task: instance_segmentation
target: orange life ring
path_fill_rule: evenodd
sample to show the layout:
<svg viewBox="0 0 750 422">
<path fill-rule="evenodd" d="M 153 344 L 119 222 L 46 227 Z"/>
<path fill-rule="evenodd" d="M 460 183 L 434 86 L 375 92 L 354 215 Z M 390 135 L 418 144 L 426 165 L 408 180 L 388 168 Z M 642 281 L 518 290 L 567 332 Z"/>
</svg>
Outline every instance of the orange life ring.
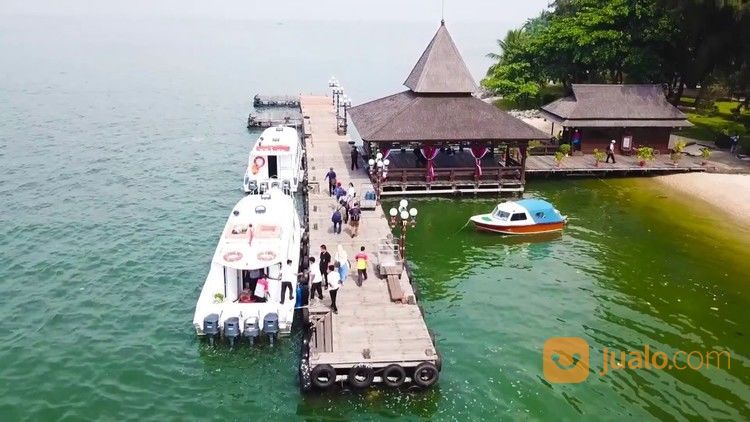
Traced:
<svg viewBox="0 0 750 422">
<path fill-rule="evenodd" d="M 225 261 L 230 262 L 234 262 L 240 260 L 243 256 L 242 252 L 236 251 L 232 251 L 225 253 L 223 257 Z"/>
<path fill-rule="evenodd" d="M 257 259 L 261 261 L 270 261 L 276 258 L 276 254 L 272 251 L 265 251 L 257 254 Z"/>
</svg>

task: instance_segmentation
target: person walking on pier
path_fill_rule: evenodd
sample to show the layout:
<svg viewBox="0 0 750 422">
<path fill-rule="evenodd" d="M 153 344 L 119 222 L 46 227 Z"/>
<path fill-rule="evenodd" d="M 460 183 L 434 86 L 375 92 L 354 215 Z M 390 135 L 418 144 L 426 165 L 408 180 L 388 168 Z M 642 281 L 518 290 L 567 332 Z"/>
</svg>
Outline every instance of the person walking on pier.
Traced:
<svg viewBox="0 0 750 422">
<path fill-rule="evenodd" d="M 351 166 L 351 170 L 359 169 L 358 163 L 359 153 L 355 145 L 352 146 L 351 155 L 351 162 L 352 160 Z"/>
<path fill-rule="evenodd" d="M 348 259 L 348 255 L 341 244 L 339 244 L 336 252 L 335 261 L 338 266 L 339 270 L 338 270 L 342 286 L 347 279 L 351 266 Z"/>
<path fill-rule="evenodd" d="M 312 301 L 315 297 L 317 293 L 319 300 L 323 301 L 322 286 L 323 277 L 319 267 L 315 266 L 315 260 L 314 256 L 309 258 L 310 266 L 310 281 L 311 285 L 310 292 L 310 300 Z"/>
<path fill-rule="evenodd" d="M 332 166 L 326 174 L 324 180 L 327 179 L 329 184 L 329 196 L 333 196 L 336 183 L 337 179 L 336 178 L 337 176 Z"/>
<path fill-rule="evenodd" d="M 325 288 L 328 289 L 328 279 L 327 275 L 328 271 L 328 266 L 331 261 L 331 255 L 327 250 L 326 245 L 320 245 L 319 268 L 322 275 L 322 278 L 325 284 Z"/>
<path fill-rule="evenodd" d="M 608 147 L 607 152 L 606 163 L 608 163 L 611 157 L 613 165 L 614 164 L 616 163 L 615 158 L 614 152 L 615 150 L 615 145 L 616 141 L 612 139 Z"/>
<path fill-rule="evenodd" d="M 365 247 L 361 245 L 360 251 L 355 257 L 356 265 L 358 274 L 357 283 L 358 287 L 362 285 L 363 281 L 367 280 L 367 267 L 368 257 L 365 251 Z"/>
<path fill-rule="evenodd" d="M 336 182 L 336 186 L 334 189 L 334 195 L 336 199 L 337 202 L 339 202 L 341 198 L 345 196 L 346 194 L 346 190 L 342 187 L 340 182 Z"/>
<path fill-rule="evenodd" d="M 349 211 L 351 230 L 351 238 L 355 237 L 358 233 L 359 226 L 361 214 L 361 210 L 359 202 L 357 200 Z"/>
<path fill-rule="evenodd" d="M 331 300 L 331 309 L 335 315 L 338 311 L 336 304 L 337 293 L 340 286 L 341 282 L 339 275 L 338 270 L 334 265 L 329 265 L 328 269 L 329 283 L 329 292 Z"/>
<path fill-rule="evenodd" d="M 341 209 L 337 207 L 335 211 L 333 213 L 331 218 L 333 223 L 333 230 L 334 234 L 340 234 L 342 229 L 342 216 L 340 210 Z"/>
</svg>

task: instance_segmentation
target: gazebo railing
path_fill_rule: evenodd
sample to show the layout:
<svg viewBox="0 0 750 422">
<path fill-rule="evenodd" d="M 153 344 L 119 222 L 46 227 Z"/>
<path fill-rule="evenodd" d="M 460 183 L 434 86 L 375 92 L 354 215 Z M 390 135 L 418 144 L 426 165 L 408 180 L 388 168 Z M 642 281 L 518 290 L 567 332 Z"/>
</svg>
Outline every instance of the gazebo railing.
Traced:
<svg viewBox="0 0 750 422">
<path fill-rule="evenodd" d="M 503 167 L 483 168 L 481 177 L 477 178 L 475 167 L 455 168 L 434 168 L 435 179 L 429 184 L 444 184 L 460 182 L 490 182 L 517 181 L 521 179 L 521 166 L 514 166 L 510 167 Z M 411 168 L 409 169 L 389 169 L 387 180 L 382 184 L 385 186 L 407 184 L 423 184 L 428 185 L 426 178 L 426 169 L 422 168 Z"/>
</svg>

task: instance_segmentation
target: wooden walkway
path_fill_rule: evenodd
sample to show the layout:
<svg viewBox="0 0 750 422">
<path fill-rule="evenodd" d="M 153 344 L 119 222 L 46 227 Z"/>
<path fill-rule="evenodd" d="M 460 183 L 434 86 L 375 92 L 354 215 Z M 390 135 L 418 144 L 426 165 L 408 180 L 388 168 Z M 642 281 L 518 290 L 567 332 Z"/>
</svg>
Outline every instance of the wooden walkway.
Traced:
<svg viewBox="0 0 750 422">
<path fill-rule="evenodd" d="M 599 168 L 595 164 L 595 158 L 591 155 L 582 155 L 566 157 L 559 166 L 552 155 L 536 155 L 528 157 L 526 163 L 526 175 L 588 175 L 603 176 L 608 174 L 629 175 L 637 175 L 656 174 L 698 171 L 696 172 L 706 171 L 705 167 L 701 165 L 701 158 L 684 155 L 675 167 L 667 154 L 658 156 L 643 167 L 639 163 L 639 159 L 635 156 L 616 155 L 617 163 L 600 163 Z"/>
<path fill-rule="evenodd" d="M 337 300 L 338 314 L 329 312 L 330 299 L 328 292 L 324 290 L 324 303 L 312 302 L 309 311 L 313 332 L 309 346 L 309 370 L 319 365 L 330 365 L 336 369 L 337 381 L 344 381 L 352 366 L 363 365 L 375 369 L 375 382 L 382 381 L 378 376 L 379 370 L 390 364 L 400 364 L 411 378 L 409 371 L 424 361 L 439 365 L 437 352 L 415 299 L 412 287 L 405 271 L 387 280 L 378 278 L 376 253 L 391 233 L 386 217 L 380 207 L 372 211 L 363 211 L 358 237 L 350 237 L 351 228 L 345 225 L 341 234 L 334 234 L 331 219 L 336 201 L 328 195 L 325 175 L 332 166 L 343 186 L 353 181 L 359 195 L 363 193 L 362 186 L 371 183 L 361 162 L 359 170 L 351 171 L 349 137 L 336 133 L 336 119 L 330 98 L 322 96 L 302 96 L 300 101 L 303 117 L 307 160 L 310 254 L 318 259 L 320 245 L 324 243 L 334 259 L 338 245 L 343 246 L 353 267 L 350 275 L 339 290 Z M 364 246 L 369 257 L 368 278 L 360 288 L 355 283 L 356 272 L 354 258 L 360 247 Z M 403 297 L 405 304 L 392 300 L 391 290 L 398 290 L 399 299 Z M 393 288 L 389 290 L 389 281 Z"/>
</svg>

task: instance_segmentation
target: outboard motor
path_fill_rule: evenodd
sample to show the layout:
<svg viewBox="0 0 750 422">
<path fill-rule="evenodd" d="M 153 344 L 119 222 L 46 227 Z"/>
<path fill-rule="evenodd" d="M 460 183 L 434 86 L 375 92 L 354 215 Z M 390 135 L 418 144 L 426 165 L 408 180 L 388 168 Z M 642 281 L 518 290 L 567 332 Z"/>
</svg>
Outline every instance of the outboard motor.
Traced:
<svg viewBox="0 0 750 422">
<path fill-rule="evenodd" d="M 260 183 L 260 192 L 261 194 L 265 193 L 268 189 L 268 184 L 267 182 L 264 182 Z"/>
<path fill-rule="evenodd" d="M 213 346 L 215 339 L 219 334 L 219 314 L 212 313 L 204 317 L 203 326 L 203 333 L 208 337 L 210 345 Z"/>
<path fill-rule="evenodd" d="M 251 346 L 253 345 L 256 339 L 260 334 L 260 329 L 258 324 L 258 320 L 256 317 L 252 317 L 245 320 L 244 324 L 243 337 L 246 338 Z"/>
<path fill-rule="evenodd" d="M 282 181 L 282 189 L 285 194 L 290 194 L 291 192 L 291 185 L 290 181 L 285 179 L 285 180 Z"/>
<path fill-rule="evenodd" d="M 240 335 L 240 326 L 238 317 L 230 317 L 225 320 L 223 329 L 224 333 L 224 337 L 228 339 L 231 347 L 233 347 L 236 339 L 238 339 Z"/>
<path fill-rule="evenodd" d="M 277 313 L 268 313 L 264 318 L 263 331 L 269 338 L 269 343 L 273 346 L 275 339 L 279 332 L 278 315 Z"/>
</svg>

